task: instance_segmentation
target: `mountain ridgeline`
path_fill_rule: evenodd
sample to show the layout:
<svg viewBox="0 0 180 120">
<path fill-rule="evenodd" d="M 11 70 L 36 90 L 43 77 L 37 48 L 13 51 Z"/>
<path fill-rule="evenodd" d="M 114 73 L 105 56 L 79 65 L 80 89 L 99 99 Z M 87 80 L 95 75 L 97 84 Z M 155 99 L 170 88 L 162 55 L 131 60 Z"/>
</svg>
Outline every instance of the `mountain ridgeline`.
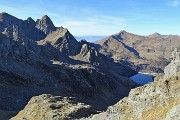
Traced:
<svg viewBox="0 0 180 120">
<path fill-rule="evenodd" d="M 163 71 L 166 65 L 170 62 L 171 54 L 175 47 L 180 44 L 180 36 L 174 35 L 161 35 L 157 33 L 147 36 L 143 36 L 137 35 L 124 31 L 120 31 L 119 33 L 112 35 L 101 40 L 97 42 L 101 47 L 100 48 L 100 53 L 101 53 L 114 59 L 115 62 L 120 62 L 125 64 L 130 67 L 135 69 L 137 71 L 149 73 L 163 73 Z"/>
</svg>

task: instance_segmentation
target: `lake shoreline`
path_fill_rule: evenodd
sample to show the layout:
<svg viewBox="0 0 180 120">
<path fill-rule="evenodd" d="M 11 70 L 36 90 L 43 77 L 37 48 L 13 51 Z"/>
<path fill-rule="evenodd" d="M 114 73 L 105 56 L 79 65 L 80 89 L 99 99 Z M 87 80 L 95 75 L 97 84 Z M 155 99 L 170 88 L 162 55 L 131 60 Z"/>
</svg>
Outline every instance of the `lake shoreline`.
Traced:
<svg viewBox="0 0 180 120">
<path fill-rule="evenodd" d="M 138 73 L 130 77 L 129 78 L 136 83 L 137 83 L 141 85 L 148 84 L 146 83 L 153 82 L 155 77 L 155 76 L 151 74 L 138 72 Z"/>
</svg>

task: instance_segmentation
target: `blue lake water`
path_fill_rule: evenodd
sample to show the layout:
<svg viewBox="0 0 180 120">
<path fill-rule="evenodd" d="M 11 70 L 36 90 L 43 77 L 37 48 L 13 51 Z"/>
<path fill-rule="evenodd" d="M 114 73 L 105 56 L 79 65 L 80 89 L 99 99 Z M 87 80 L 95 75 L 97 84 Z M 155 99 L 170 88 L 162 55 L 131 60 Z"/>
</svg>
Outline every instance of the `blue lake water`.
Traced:
<svg viewBox="0 0 180 120">
<path fill-rule="evenodd" d="M 139 73 L 135 75 L 130 77 L 130 79 L 131 79 L 135 82 L 142 85 L 146 84 L 150 82 L 153 82 L 154 81 L 154 77 L 153 76 L 148 74 Z"/>
</svg>

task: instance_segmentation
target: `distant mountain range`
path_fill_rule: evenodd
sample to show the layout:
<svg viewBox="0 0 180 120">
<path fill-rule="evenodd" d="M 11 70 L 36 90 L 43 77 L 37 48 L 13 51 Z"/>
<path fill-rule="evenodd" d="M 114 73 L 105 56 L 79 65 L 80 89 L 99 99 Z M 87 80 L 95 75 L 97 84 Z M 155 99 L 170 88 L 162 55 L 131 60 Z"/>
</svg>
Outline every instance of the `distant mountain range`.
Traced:
<svg viewBox="0 0 180 120">
<path fill-rule="evenodd" d="M 87 35 L 85 36 L 75 36 L 75 38 L 79 41 L 84 39 L 88 41 L 89 42 L 95 42 L 104 38 L 108 36 L 104 36 L 92 35 Z"/>
<path fill-rule="evenodd" d="M 109 57 L 114 59 L 114 61 L 118 62 L 122 62 L 127 65 L 132 67 L 133 68 L 138 71 L 150 73 L 163 73 L 164 67 L 170 62 L 171 54 L 173 50 L 176 46 L 180 44 L 180 36 L 174 35 L 161 35 L 157 33 L 147 36 L 143 36 L 137 35 L 124 31 L 120 31 L 119 33 L 112 35 L 101 40 L 96 42 L 102 47 L 99 48 L 101 53 Z"/>
</svg>

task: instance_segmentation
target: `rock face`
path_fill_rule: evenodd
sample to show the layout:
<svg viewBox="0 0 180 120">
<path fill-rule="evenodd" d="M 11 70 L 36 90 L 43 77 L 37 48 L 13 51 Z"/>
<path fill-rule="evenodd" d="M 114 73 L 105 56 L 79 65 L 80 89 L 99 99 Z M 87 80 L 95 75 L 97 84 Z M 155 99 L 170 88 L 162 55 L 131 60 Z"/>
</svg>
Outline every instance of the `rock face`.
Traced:
<svg viewBox="0 0 180 120">
<path fill-rule="evenodd" d="M 171 71 L 171 69 L 167 69 L 175 62 L 178 63 L 176 67 L 173 65 L 174 68 L 179 67 L 179 62 L 180 64 L 179 58 L 179 54 L 178 49 L 180 48 L 177 48 L 173 53 L 174 58 L 173 59 L 171 63 L 164 69 L 169 70 L 170 70 L 169 73 L 167 70 L 165 73 L 165 78 L 145 85 L 131 90 L 128 97 L 126 97 L 113 106 L 109 107 L 107 111 L 87 119 L 98 120 L 179 120 L 180 116 L 179 112 L 180 110 L 180 88 L 179 90 L 180 82 L 180 70 L 176 68 L 176 72 L 173 71 L 173 74 L 169 74 Z"/>
<path fill-rule="evenodd" d="M 178 89 L 180 84 L 179 80 L 174 80 L 174 77 L 173 79 L 162 82 L 155 82 L 147 85 L 140 88 L 137 88 L 131 91 L 128 97 L 122 100 L 115 105 L 111 107 L 109 107 L 107 111 L 91 118 L 94 120 L 130 120 L 128 119 L 137 120 L 135 119 L 142 120 L 162 120 L 179 119 L 179 107 L 180 103 L 179 99 L 180 99 L 179 93 L 180 91 Z"/>
<path fill-rule="evenodd" d="M 115 62 L 111 59 L 98 52 L 95 45 L 84 41 L 78 42 L 66 28 L 60 27 L 55 27 L 49 17 L 45 16 L 35 22 L 31 17 L 26 20 L 22 20 L 6 13 L 1 13 L 0 16 L 0 88 L 0 110 L 5 111 L 21 111 L 27 103 L 33 96 L 37 96 L 43 94 L 51 94 L 55 96 L 71 97 L 75 97 L 77 102 L 84 103 L 91 106 L 94 109 L 99 110 L 103 110 L 107 108 L 107 106 L 112 105 L 127 95 L 131 89 L 138 86 L 128 78 L 128 77 L 137 73 L 133 70 L 123 65 Z"/>
<path fill-rule="evenodd" d="M 163 71 L 165 67 L 170 61 L 171 54 L 174 49 L 180 42 L 180 37 L 175 35 L 161 35 L 157 33 L 147 36 L 141 36 L 126 32 L 127 31 L 122 31 L 118 33 L 101 40 L 97 42 L 101 47 L 100 48 L 100 53 L 112 58 L 117 62 L 121 62 L 125 64 L 134 68 L 135 70 L 143 72 L 154 73 L 163 73 Z"/>
<path fill-rule="evenodd" d="M 44 94 L 44 95 L 37 96 L 32 98 L 28 103 L 24 110 L 18 113 L 18 115 L 10 120 L 64 120 L 66 119 L 71 120 L 77 119 L 88 116 L 95 113 L 95 112 L 90 106 L 83 103 L 80 103 L 73 100 L 75 98 L 68 97 L 70 98 L 58 96 L 53 96 L 48 94 Z"/>
<path fill-rule="evenodd" d="M 46 15 L 44 16 L 39 20 L 39 18 L 36 22 L 36 27 L 47 35 L 48 34 L 55 30 L 56 30 L 56 28 L 50 18 Z"/>
<path fill-rule="evenodd" d="M 46 38 L 38 42 L 41 45 L 45 45 L 49 43 L 55 48 L 59 50 L 62 54 L 69 56 L 72 56 L 78 54 L 79 52 L 80 46 L 81 48 L 80 44 L 73 36 L 66 28 L 61 27 L 59 28 L 55 31 L 54 31 L 50 34 L 45 37 Z"/>
<path fill-rule="evenodd" d="M 172 56 L 172 62 L 166 67 L 164 71 L 165 73 L 165 78 L 169 78 L 171 76 L 178 76 L 176 75 L 180 74 L 180 46 L 178 47 L 173 51 Z"/>
<path fill-rule="evenodd" d="M 8 14 L 9 13 L 0 13 L 0 27 L 1 25 L 0 32 L 1 32 L 7 36 L 17 41 L 18 40 L 25 38 L 36 40 L 42 39 L 46 36 L 44 32 L 43 32 L 39 29 L 36 28 L 36 22 L 31 18 L 30 17 L 26 20 L 24 20 L 24 21 L 13 16 Z"/>
</svg>

